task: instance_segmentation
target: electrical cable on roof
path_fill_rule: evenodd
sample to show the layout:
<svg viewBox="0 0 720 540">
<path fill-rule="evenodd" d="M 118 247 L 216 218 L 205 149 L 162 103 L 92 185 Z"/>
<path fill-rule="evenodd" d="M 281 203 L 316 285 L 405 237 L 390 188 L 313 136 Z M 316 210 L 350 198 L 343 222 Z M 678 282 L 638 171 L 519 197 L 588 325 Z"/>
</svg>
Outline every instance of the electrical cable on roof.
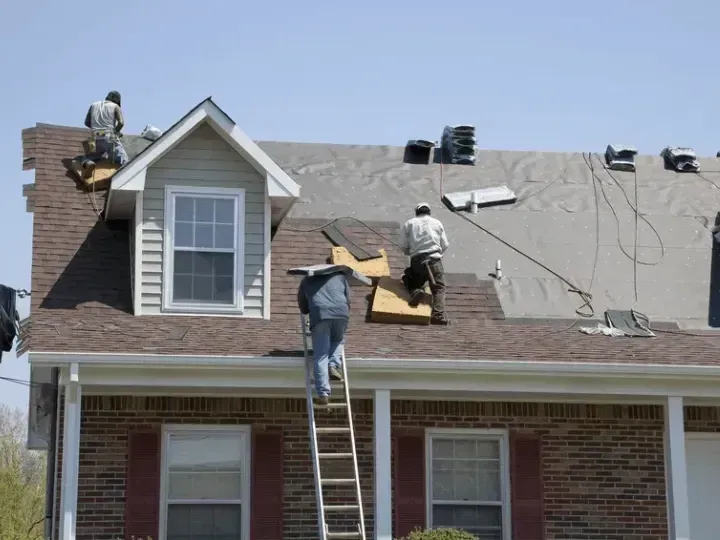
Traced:
<svg viewBox="0 0 720 540">
<path fill-rule="evenodd" d="M 711 184 L 719 190 L 720 190 L 720 186 L 702 174 L 696 171 L 694 171 L 694 174 L 707 182 Z"/>
<path fill-rule="evenodd" d="M 631 201 L 624 188 L 617 179 L 596 154 L 588 153 L 589 159 L 583 154 L 583 158 L 587 166 L 594 172 L 594 168 L 590 168 L 590 162 L 593 156 L 600 162 L 604 170 L 622 192 L 628 205 L 636 213 L 638 218 L 647 224 L 658 239 L 661 254 L 659 259 L 653 262 L 649 262 L 638 260 L 637 264 L 648 266 L 654 266 L 659 264 L 663 259 L 665 255 L 665 246 L 661 236 L 657 230 L 647 218 L 640 213 L 636 207 Z M 626 251 L 621 241 L 620 234 L 620 221 L 617 213 L 608 196 L 604 189 L 604 185 L 601 179 L 595 175 L 600 185 L 603 196 L 615 218 L 617 227 L 617 237 L 618 245 L 622 253 L 629 259 L 634 261 L 634 257 Z"/>
</svg>

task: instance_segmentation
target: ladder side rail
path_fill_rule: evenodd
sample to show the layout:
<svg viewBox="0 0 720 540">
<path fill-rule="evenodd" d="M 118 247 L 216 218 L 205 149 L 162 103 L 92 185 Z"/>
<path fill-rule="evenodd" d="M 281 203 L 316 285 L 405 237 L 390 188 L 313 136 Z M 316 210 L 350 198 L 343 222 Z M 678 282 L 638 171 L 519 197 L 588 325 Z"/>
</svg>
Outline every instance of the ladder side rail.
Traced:
<svg viewBox="0 0 720 540">
<path fill-rule="evenodd" d="M 312 448 L 312 454 L 314 475 L 316 492 L 316 498 L 318 517 L 319 540 L 327 540 L 327 535 L 321 479 L 319 453 L 313 402 L 312 373 L 314 367 L 313 360 L 309 352 L 306 319 L 301 313 L 300 318 L 305 358 L 305 368 L 306 390 L 307 406 L 309 418 L 309 429 L 310 441 Z"/>
<path fill-rule="evenodd" d="M 355 479 L 356 496 L 358 505 L 359 521 L 359 526 L 362 540 L 366 540 L 366 536 L 364 516 L 358 463 L 353 419 L 350 398 L 349 381 L 345 353 L 345 348 L 343 342 L 341 358 L 343 374 L 345 399 L 347 406 L 348 423 L 349 427 L 351 442 L 353 463 Z"/>
</svg>

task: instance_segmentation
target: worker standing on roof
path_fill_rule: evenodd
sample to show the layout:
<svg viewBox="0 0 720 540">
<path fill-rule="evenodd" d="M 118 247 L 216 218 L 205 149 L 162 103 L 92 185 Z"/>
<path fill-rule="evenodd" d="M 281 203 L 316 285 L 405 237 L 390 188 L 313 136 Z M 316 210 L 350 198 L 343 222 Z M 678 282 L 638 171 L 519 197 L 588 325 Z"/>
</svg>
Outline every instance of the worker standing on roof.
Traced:
<svg viewBox="0 0 720 540">
<path fill-rule="evenodd" d="M 342 272 L 304 277 L 298 289 L 298 305 L 303 314 L 309 315 L 314 364 L 314 374 L 317 396 L 315 403 L 326 406 L 331 392 L 329 380 L 341 381 L 342 358 L 344 338 L 349 320 L 350 290 L 346 275 Z"/>
<path fill-rule="evenodd" d="M 402 232 L 402 245 L 404 253 L 410 257 L 410 267 L 406 269 L 402 278 L 403 282 L 411 294 L 410 305 L 417 306 L 422 298 L 425 283 L 429 281 L 433 298 L 431 323 L 445 325 L 450 324 L 445 312 L 445 290 L 446 290 L 442 260 L 443 255 L 449 246 L 448 240 L 442 223 L 431 215 L 429 204 L 424 202 L 417 205 L 415 209 L 415 217 L 410 219 L 404 224 Z"/>
<path fill-rule="evenodd" d="M 95 161 L 107 160 L 122 167 L 128 160 L 128 156 L 120 138 L 122 136 L 121 131 L 124 126 L 124 119 L 121 107 L 121 97 L 118 91 L 110 91 L 104 100 L 95 102 L 89 107 L 85 120 L 85 126 L 91 129 L 95 148 L 94 152 L 86 155 L 82 162 L 83 173 L 87 177 L 91 176 L 95 166 Z"/>
</svg>

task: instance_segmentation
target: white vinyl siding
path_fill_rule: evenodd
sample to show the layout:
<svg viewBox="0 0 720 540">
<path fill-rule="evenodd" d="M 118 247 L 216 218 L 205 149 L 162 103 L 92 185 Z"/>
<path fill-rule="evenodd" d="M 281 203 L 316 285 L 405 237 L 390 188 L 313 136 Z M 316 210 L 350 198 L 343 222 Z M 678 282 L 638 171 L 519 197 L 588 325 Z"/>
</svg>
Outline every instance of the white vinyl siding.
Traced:
<svg viewBox="0 0 720 540">
<path fill-rule="evenodd" d="M 147 170 L 143 200 L 141 286 L 142 314 L 157 314 L 162 312 L 163 288 L 163 252 L 165 220 L 165 186 L 243 189 L 245 198 L 244 213 L 244 236 L 243 315 L 250 317 L 263 317 L 264 229 L 266 187 L 264 178 L 222 139 L 213 128 L 203 123 L 193 132 Z"/>
<path fill-rule="evenodd" d="M 163 448 L 161 527 L 161 538 L 168 540 L 248 540 L 250 508 L 250 442 L 249 429 L 244 427 L 168 426 L 164 431 Z"/>
<path fill-rule="evenodd" d="M 454 528 L 461 529 L 476 535 L 479 540 L 505 540 L 509 538 L 508 515 L 508 478 L 506 441 L 504 433 L 473 433 L 468 432 L 429 432 L 427 440 L 428 521 L 430 528 Z"/>
</svg>

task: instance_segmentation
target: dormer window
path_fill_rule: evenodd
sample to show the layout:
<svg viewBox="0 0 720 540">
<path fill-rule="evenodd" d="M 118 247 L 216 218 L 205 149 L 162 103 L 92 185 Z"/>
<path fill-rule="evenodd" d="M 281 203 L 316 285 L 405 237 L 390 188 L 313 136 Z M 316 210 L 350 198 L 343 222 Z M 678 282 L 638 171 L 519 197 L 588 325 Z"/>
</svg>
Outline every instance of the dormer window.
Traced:
<svg viewBox="0 0 720 540">
<path fill-rule="evenodd" d="M 199 188 L 177 187 L 168 186 L 166 190 L 165 257 L 165 290 L 163 305 L 164 310 L 192 312 L 196 311 L 229 312 L 237 313 L 243 310 L 243 275 L 244 259 L 243 252 L 244 208 L 244 189 Z"/>
<path fill-rule="evenodd" d="M 607 148 L 605 154 L 606 164 L 607 168 L 614 170 L 633 172 L 636 170 L 635 161 L 635 157 L 637 153 L 637 149 L 631 146 L 617 145 L 610 144 Z"/>
</svg>

